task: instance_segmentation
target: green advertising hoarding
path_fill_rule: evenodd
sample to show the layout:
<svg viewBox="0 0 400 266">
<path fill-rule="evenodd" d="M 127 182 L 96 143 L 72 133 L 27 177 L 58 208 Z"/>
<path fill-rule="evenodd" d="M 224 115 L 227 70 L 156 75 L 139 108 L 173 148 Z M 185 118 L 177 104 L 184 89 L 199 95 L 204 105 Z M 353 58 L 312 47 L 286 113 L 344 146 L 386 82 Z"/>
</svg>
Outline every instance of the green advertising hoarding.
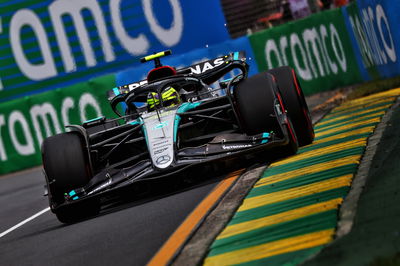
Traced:
<svg viewBox="0 0 400 266">
<path fill-rule="evenodd" d="M 343 86 L 357 83 L 362 81 L 354 55 L 352 46 L 347 32 L 342 13 L 340 9 L 333 10 L 319 13 L 298 21 L 291 22 L 287 24 L 259 32 L 249 36 L 259 69 L 261 71 L 284 65 L 289 65 L 295 69 L 301 82 L 304 91 L 307 95 Z"/>
<path fill-rule="evenodd" d="M 80 124 L 85 121 L 103 115 L 110 117 L 115 116 L 110 107 L 106 98 L 106 92 L 115 86 L 115 75 L 109 75 L 94 79 L 87 82 L 33 96 L 28 96 L 0 104 L 0 174 L 2 174 L 26 168 L 36 166 L 41 164 L 40 147 L 43 140 L 47 137 L 58 133 L 65 132 L 65 125 L 74 124 Z"/>
</svg>

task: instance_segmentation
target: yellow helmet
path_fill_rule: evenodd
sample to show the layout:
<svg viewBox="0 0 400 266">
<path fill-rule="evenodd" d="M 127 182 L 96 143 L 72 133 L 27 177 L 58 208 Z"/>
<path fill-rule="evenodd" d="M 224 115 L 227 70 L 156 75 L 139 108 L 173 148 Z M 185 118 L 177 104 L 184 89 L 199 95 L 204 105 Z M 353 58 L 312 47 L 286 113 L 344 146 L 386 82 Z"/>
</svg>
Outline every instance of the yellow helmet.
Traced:
<svg viewBox="0 0 400 266">
<path fill-rule="evenodd" d="M 169 87 L 161 93 L 162 99 L 165 108 L 166 107 L 173 106 L 182 102 L 181 101 L 179 94 L 173 87 Z M 159 106 L 160 104 L 159 96 L 156 92 L 152 92 L 148 94 L 147 99 L 147 103 L 149 111 L 150 111 L 154 110 L 155 106 Z"/>
</svg>

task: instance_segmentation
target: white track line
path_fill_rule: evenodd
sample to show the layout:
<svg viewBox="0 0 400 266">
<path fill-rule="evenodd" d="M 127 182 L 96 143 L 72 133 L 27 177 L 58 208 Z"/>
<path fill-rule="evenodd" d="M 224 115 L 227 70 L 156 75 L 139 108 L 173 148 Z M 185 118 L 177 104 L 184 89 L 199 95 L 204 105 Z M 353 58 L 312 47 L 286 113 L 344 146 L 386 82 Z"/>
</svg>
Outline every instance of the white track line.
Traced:
<svg viewBox="0 0 400 266">
<path fill-rule="evenodd" d="M 4 236 L 18 228 L 32 220 L 41 215 L 50 210 L 49 206 L 48 208 L 44 209 L 41 211 L 37 213 L 23 221 L 14 226 L 9 229 L 5 231 L 0 234 L 0 238 Z"/>
</svg>

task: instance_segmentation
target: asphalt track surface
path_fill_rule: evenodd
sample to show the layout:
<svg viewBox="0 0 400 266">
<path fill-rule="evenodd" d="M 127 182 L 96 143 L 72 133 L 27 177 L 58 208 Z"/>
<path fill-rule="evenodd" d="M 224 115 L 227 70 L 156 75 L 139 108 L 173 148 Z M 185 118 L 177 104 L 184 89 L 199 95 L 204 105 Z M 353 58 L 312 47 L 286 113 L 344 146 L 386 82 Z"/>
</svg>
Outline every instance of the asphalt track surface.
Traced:
<svg viewBox="0 0 400 266">
<path fill-rule="evenodd" d="M 60 223 L 52 213 L 48 211 L 0 238 L 0 265 L 135 265 L 145 265 L 186 217 L 215 186 L 221 179 L 217 178 L 192 186 L 181 186 L 170 190 L 167 195 L 151 196 L 138 201 L 125 201 L 110 205 L 103 210 L 99 216 L 71 225 L 66 226 Z M 0 177 L 0 234 L 15 225 L 48 207 L 47 197 L 43 197 L 43 190 L 44 180 L 41 169 L 37 168 L 16 174 Z"/>
</svg>

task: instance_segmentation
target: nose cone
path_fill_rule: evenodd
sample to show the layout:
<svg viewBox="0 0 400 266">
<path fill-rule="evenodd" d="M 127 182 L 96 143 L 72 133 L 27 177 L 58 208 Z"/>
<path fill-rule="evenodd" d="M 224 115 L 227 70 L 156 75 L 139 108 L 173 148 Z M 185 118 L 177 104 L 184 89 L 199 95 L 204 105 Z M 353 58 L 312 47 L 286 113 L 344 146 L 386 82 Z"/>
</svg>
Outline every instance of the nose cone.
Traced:
<svg viewBox="0 0 400 266">
<path fill-rule="evenodd" d="M 154 167 L 161 169 L 169 167 L 174 160 L 174 125 L 176 113 L 176 109 L 160 110 L 158 116 L 155 111 L 147 114 L 143 117 L 144 123 L 144 129 L 146 132 L 146 139 L 149 151 Z"/>
</svg>

